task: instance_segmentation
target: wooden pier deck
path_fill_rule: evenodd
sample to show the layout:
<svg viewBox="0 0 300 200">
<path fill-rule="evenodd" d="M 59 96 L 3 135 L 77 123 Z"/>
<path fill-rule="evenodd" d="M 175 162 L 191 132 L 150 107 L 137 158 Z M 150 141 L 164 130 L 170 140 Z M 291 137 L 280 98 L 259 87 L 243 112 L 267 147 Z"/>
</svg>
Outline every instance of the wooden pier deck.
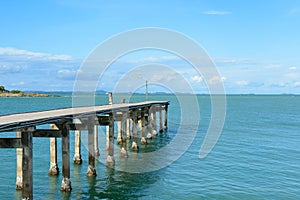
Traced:
<svg viewBox="0 0 300 200">
<path fill-rule="evenodd" d="M 121 155 L 128 157 L 126 142 L 127 139 L 132 139 L 132 150 L 138 150 L 137 139 L 141 139 L 140 145 L 147 143 L 145 138 L 150 138 L 157 133 L 167 129 L 168 109 L 169 101 L 144 101 L 146 102 L 113 104 L 97 106 L 66 108 L 42 111 L 12 114 L 4 115 L 0 116 L 0 134 L 4 135 L 7 132 L 16 132 L 16 138 L 0 138 L 0 148 L 17 148 L 17 162 L 16 189 L 22 189 L 22 199 L 33 199 L 33 186 L 32 177 L 33 169 L 32 160 L 33 150 L 32 137 L 50 137 L 50 168 L 48 173 L 51 175 L 56 175 L 60 172 L 57 163 L 57 151 L 56 142 L 57 138 L 62 138 L 62 179 L 61 190 L 67 192 L 72 190 L 70 178 L 70 132 L 73 131 L 75 140 L 75 153 L 73 158 L 74 164 L 81 164 L 82 160 L 80 150 L 80 131 L 85 130 L 88 132 L 88 152 L 89 150 L 87 176 L 96 176 L 95 161 L 95 156 L 99 156 L 98 143 L 98 126 L 106 126 L 106 149 L 108 152 L 106 165 L 110 166 L 114 166 L 114 123 L 117 122 L 117 140 L 118 144 L 122 145 Z M 39 125 L 49 125 L 49 129 L 40 129 Z M 157 112 L 159 115 L 159 130 L 157 130 Z"/>
</svg>

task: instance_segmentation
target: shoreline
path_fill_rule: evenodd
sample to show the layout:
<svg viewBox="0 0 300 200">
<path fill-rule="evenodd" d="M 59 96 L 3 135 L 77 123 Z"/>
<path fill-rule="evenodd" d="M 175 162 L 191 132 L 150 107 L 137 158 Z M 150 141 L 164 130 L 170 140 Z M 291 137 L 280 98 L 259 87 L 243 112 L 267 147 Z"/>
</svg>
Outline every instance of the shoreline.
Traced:
<svg viewBox="0 0 300 200">
<path fill-rule="evenodd" d="M 0 97 L 51 97 L 55 95 L 44 94 L 36 93 L 20 93 L 16 94 L 10 93 L 0 93 Z"/>
</svg>

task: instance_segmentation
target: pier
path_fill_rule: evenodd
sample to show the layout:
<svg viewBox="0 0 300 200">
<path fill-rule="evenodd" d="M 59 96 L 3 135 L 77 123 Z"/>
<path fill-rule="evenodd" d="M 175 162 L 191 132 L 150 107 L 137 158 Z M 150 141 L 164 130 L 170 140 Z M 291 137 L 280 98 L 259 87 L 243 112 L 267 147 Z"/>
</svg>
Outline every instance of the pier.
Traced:
<svg viewBox="0 0 300 200">
<path fill-rule="evenodd" d="M 34 149 L 32 141 L 33 137 L 48 137 L 50 141 L 50 165 L 48 175 L 57 175 L 61 169 L 62 174 L 61 191 L 68 192 L 72 191 L 70 172 L 70 164 L 71 160 L 70 149 L 70 138 L 75 138 L 73 160 L 74 164 L 82 164 L 81 149 L 81 131 L 87 131 L 88 137 L 88 167 L 86 175 L 90 177 L 96 176 L 97 172 L 95 166 L 95 157 L 99 156 L 98 139 L 98 126 L 106 126 L 106 151 L 107 149 L 106 165 L 112 167 L 115 165 L 114 154 L 114 149 L 115 137 L 121 148 L 121 156 L 125 158 L 129 156 L 128 151 L 129 147 L 134 151 L 138 151 L 138 140 L 141 145 L 146 144 L 147 140 L 161 132 L 167 130 L 168 110 L 169 101 L 149 101 L 134 103 L 125 103 L 125 99 L 119 104 L 113 104 L 111 93 L 109 93 L 109 105 L 66 108 L 42 111 L 12 114 L 0 116 L 0 133 L 3 135 L 8 132 L 15 132 L 17 137 L 11 138 L 0 138 L 0 148 L 16 148 L 16 160 L 17 164 L 16 175 L 16 189 L 22 190 L 22 199 L 33 199 L 33 153 Z M 57 161 L 57 139 L 61 139 L 62 166 L 58 166 Z M 132 139 L 132 146 L 127 147 L 127 140 Z M 42 125 L 46 125 L 50 128 L 44 129 L 38 128 Z M 115 122 L 117 129 L 115 132 Z"/>
</svg>

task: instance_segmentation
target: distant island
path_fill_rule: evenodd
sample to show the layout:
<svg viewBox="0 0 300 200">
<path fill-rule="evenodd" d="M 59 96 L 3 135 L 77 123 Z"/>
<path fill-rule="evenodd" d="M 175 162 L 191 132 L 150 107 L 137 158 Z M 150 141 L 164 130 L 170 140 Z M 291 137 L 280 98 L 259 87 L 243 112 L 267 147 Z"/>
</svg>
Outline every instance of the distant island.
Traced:
<svg viewBox="0 0 300 200">
<path fill-rule="evenodd" d="M 0 85 L 0 97 L 46 97 L 53 96 L 53 95 L 37 93 L 24 93 L 23 91 L 19 90 L 10 90 L 12 91 L 7 90 L 4 86 Z"/>
</svg>

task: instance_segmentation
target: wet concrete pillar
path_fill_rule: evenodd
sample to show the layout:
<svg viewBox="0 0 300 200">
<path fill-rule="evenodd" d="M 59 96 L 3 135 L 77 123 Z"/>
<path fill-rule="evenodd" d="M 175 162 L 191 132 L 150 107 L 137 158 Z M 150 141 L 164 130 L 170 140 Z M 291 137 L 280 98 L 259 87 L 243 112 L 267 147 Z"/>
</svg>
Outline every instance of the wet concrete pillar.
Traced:
<svg viewBox="0 0 300 200">
<path fill-rule="evenodd" d="M 59 170 L 57 162 L 57 139 L 55 137 L 51 137 L 50 140 L 50 167 L 48 173 L 50 175 L 57 175 L 59 174 Z M 54 124 L 50 124 L 50 129 L 53 130 L 58 130 L 58 127 Z"/>
<path fill-rule="evenodd" d="M 138 126 L 137 120 L 138 122 L 137 116 L 137 112 L 135 111 L 133 111 L 132 116 L 133 114 L 132 119 L 132 128 L 133 136 L 132 147 L 131 147 L 133 151 L 138 151 L 139 148 L 137 144 L 137 124 Z"/>
<path fill-rule="evenodd" d="M 121 156 L 125 158 L 128 157 L 127 146 L 126 132 L 127 120 L 127 112 L 123 112 L 121 120 L 121 133 L 122 141 Z"/>
<path fill-rule="evenodd" d="M 95 142 L 94 138 L 95 128 L 95 121 L 94 117 L 89 117 L 88 120 L 88 168 L 87 173 L 86 175 L 90 177 L 92 176 L 96 176 L 97 175 L 95 167 L 95 159 L 94 155 L 95 149 Z"/>
<path fill-rule="evenodd" d="M 109 139 L 108 150 L 108 154 L 106 162 L 107 167 L 108 166 L 114 166 L 115 163 L 114 158 L 114 121 L 113 114 L 110 114 L 109 117 Z"/>
<path fill-rule="evenodd" d="M 141 132 L 141 144 L 143 144 L 143 145 L 147 143 L 145 136 L 146 134 L 146 121 L 145 110 L 143 109 L 141 113 L 141 122 L 140 120 L 141 126 L 141 130 L 140 128 Z"/>
<path fill-rule="evenodd" d="M 165 115 L 164 126 L 164 130 L 165 132 L 168 128 L 168 105 L 165 105 Z"/>
<path fill-rule="evenodd" d="M 163 131 L 163 126 L 162 123 L 163 125 L 162 118 L 162 108 L 160 105 L 159 110 L 159 132 L 162 133 Z"/>
<path fill-rule="evenodd" d="M 16 150 L 17 158 L 16 175 L 16 189 L 19 190 L 23 188 L 22 175 L 22 166 L 23 152 L 23 148 L 17 148 Z M 20 131 L 16 132 L 16 138 L 21 138 L 21 132 Z"/>
<path fill-rule="evenodd" d="M 33 133 L 35 130 L 34 126 L 29 128 L 24 129 L 26 130 L 22 130 L 21 137 L 23 149 L 22 164 L 22 178 L 23 182 L 22 195 L 22 199 L 33 199 L 33 159 L 32 161 L 33 151 L 32 152 L 33 145 L 32 141 L 33 137 Z"/>
<path fill-rule="evenodd" d="M 146 127 L 147 139 L 152 139 L 152 135 L 151 124 L 151 120 L 150 111 L 148 107 L 145 109 L 145 113 Z"/>
<path fill-rule="evenodd" d="M 121 125 L 122 127 L 121 121 L 118 121 L 117 124 L 117 142 L 119 145 L 122 144 L 122 137 L 121 130 L 122 132 L 121 128 L 122 130 Z"/>
<path fill-rule="evenodd" d="M 62 133 L 62 182 L 60 190 L 68 192 L 72 190 L 70 176 L 70 147 L 69 132 L 69 128 L 66 123 L 60 126 Z"/>
<path fill-rule="evenodd" d="M 152 133 L 155 137 L 157 135 L 157 131 L 156 118 L 156 106 L 154 106 L 153 105 L 151 114 L 152 128 Z"/>
<path fill-rule="evenodd" d="M 128 118 L 126 120 L 126 138 L 129 139 L 131 138 L 130 131 L 130 119 L 128 115 Z"/>
<path fill-rule="evenodd" d="M 78 164 L 78 165 L 82 164 L 81 151 L 81 131 L 79 130 L 75 130 L 75 150 L 73 160 L 74 164 Z"/>
<path fill-rule="evenodd" d="M 98 125 L 95 125 L 94 130 L 94 155 L 96 156 L 100 156 L 100 153 L 98 145 Z"/>
<path fill-rule="evenodd" d="M 107 125 L 106 128 L 106 149 L 108 152 L 109 146 L 109 125 Z"/>
</svg>

